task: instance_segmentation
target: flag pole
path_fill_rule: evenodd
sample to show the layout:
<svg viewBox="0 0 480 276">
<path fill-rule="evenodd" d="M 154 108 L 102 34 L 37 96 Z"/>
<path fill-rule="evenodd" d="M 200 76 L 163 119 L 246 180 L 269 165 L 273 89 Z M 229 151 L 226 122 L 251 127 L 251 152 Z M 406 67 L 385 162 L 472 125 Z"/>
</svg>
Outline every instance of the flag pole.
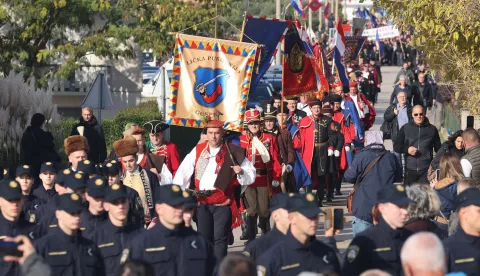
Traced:
<svg viewBox="0 0 480 276">
<path fill-rule="evenodd" d="M 244 18 L 242 26 L 241 34 L 239 42 L 242 42 L 244 34 L 245 25 L 246 25 L 247 12 L 245 10 L 244 13 Z M 254 41 L 253 41 L 249 43 L 254 43 Z"/>
</svg>

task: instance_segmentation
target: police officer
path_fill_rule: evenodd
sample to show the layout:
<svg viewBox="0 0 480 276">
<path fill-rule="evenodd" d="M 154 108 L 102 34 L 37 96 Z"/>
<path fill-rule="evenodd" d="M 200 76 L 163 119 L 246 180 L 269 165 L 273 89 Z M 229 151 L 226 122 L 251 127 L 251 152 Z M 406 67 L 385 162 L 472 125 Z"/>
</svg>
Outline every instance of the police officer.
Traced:
<svg viewBox="0 0 480 276">
<path fill-rule="evenodd" d="M 347 250 L 342 275 L 359 275 L 363 272 L 370 269 L 379 269 L 394 275 L 402 275 L 402 268 L 400 258 L 400 251 L 403 244 L 408 237 L 408 232 L 403 229 L 408 217 L 407 207 L 411 201 L 407 196 L 406 192 L 403 185 L 391 185 L 384 188 L 377 193 L 378 203 L 378 207 L 380 215 L 378 224 L 362 232 L 353 239 Z"/>
<path fill-rule="evenodd" d="M 38 208 L 43 202 L 42 200 L 33 195 L 31 191 L 34 180 L 31 167 L 28 165 L 20 165 L 16 171 L 16 181 L 20 184 L 21 192 L 22 190 L 23 202 L 22 208 L 23 214 L 25 219 L 28 219 L 32 224 L 34 221 L 34 215 L 32 216 L 34 210 Z"/>
<path fill-rule="evenodd" d="M 88 203 L 88 209 L 84 210 L 81 215 L 81 219 L 82 221 L 80 229 L 82 230 L 84 236 L 88 238 L 91 237 L 93 231 L 95 231 L 96 226 L 107 219 L 107 214 L 105 211 L 103 204 L 104 202 L 105 190 L 107 186 L 107 181 L 104 177 L 100 176 L 96 176 L 87 180 L 87 190 L 85 196 Z"/>
<path fill-rule="evenodd" d="M 129 223 L 133 223 L 139 225 L 139 226 L 144 225 L 145 219 L 144 211 L 142 203 L 137 191 L 129 187 L 124 185 L 120 180 L 121 164 L 115 160 L 108 161 L 110 162 L 105 162 L 102 166 L 102 172 L 105 177 L 108 181 L 108 185 L 119 184 L 125 187 L 128 199 L 129 205 Z"/>
<path fill-rule="evenodd" d="M 33 192 L 34 195 L 39 198 L 45 202 L 47 202 L 54 198 L 57 193 L 54 186 L 55 184 L 55 176 L 57 172 L 56 168 L 52 162 L 46 162 L 41 165 L 39 177 L 42 183 Z"/>
<path fill-rule="evenodd" d="M 188 193 L 182 191 L 179 185 L 163 185 L 156 188 L 155 205 L 155 209 L 158 216 L 158 223 L 149 230 L 142 233 L 134 239 L 128 253 L 131 259 L 140 259 L 149 263 L 153 266 L 156 275 L 212 275 L 214 264 L 213 254 L 210 246 L 202 236 L 198 235 L 191 235 L 179 230 L 179 226 L 183 223 L 183 212 L 184 204 L 189 195 Z"/>
<path fill-rule="evenodd" d="M 193 196 L 189 191 L 188 193 L 187 191 L 188 195 L 184 204 L 184 209 L 183 216 L 184 224 L 185 228 L 191 229 L 194 233 L 195 232 L 192 228 L 191 224 L 196 210 L 196 208 L 198 205 L 198 203 L 196 199 L 196 196 Z"/>
<path fill-rule="evenodd" d="M 460 226 L 456 233 L 444 241 L 444 245 L 448 258 L 448 272 L 462 272 L 468 275 L 480 275 L 480 190 L 477 188 L 468 188 L 459 194 L 456 198 L 456 208 L 459 218 Z"/>
<path fill-rule="evenodd" d="M 58 227 L 58 221 L 56 216 L 55 211 L 57 207 L 55 203 L 58 196 L 76 191 L 83 192 L 83 196 L 85 196 L 86 185 L 87 175 L 82 173 L 72 173 L 68 170 L 65 170 L 63 178 L 63 182 L 65 186 L 63 186 L 59 183 L 55 183 L 55 188 L 58 194 L 54 199 L 47 204 L 42 205 L 35 213 L 37 217 L 36 220 L 38 221 L 41 228 L 43 232 L 49 232 L 54 228 Z M 84 200 L 81 196 L 82 204 L 83 204 Z"/>
<path fill-rule="evenodd" d="M 13 180 L 5 179 L 0 182 L 0 241 L 6 237 L 14 237 L 18 235 L 24 235 L 34 240 L 40 237 L 41 235 L 40 229 L 35 225 L 28 222 L 20 218 L 23 204 L 22 193 L 19 182 Z M 0 276 L 13 275 L 22 275 L 18 264 L 9 262 L 4 262 L 3 258 L 0 258 Z"/>
<path fill-rule="evenodd" d="M 273 197 L 270 203 L 270 208 L 271 216 L 275 222 L 275 225 L 270 232 L 262 236 L 258 239 L 253 240 L 252 242 L 248 243 L 244 250 L 243 254 L 250 257 L 253 261 L 254 260 L 281 240 L 287 234 L 290 223 L 288 218 L 288 214 L 287 207 L 288 199 L 294 195 L 292 194 L 281 193 Z"/>
<path fill-rule="evenodd" d="M 92 162 L 89 160 L 83 160 L 78 163 L 78 172 L 82 172 L 88 174 L 89 178 L 94 178 L 92 177 L 98 176 L 99 172 L 99 168 Z"/>
<path fill-rule="evenodd" d="M 318 204 L 313 194 L 309 193 L 305 194 L 297 194 L 290 198 L 288 204 L 290 228 L 285 237 L 278 243 L 265 252 L 257 258 L 257 275 L 297 275 L 304 271 L 320 273 L 340 273 L 340 265 L 335 250 L 326 244 L 315 239 L 318 222 L 318 216 L 321 212 L 317 205 Z"/>
<path fill-rule="evenodd" d="M 104 260 L 106 275 L 121 275 L 121 265 L 126 261 L 128 249 L 122 254 L 123 250 L 129 247 L 129 243 L 135 236 L 139 234 L 142 229 L 134 225 L 128 223 L 129 204 L 125 186 L 118 184 L 114 184 L 107 187 L 104 202 L 105 209 L 108 213 L 108 217 L 106 221 L 101 223 L 95 230 L 93 234 L 92 239 L 97 245 Z"/>
<path fill-rule="evenodd" d="M 58 221 L 58 227 L 54 228 L 49 234 L 38 240 L 35 246 L 37 251 L 44 259 L 47 264 L 49 264 L 52 270 L 52 275 L 63 275 L 67 276 L 72 275 L 105 275 L 102 258 L 94 242 L 82 236 L 82 234 L 79 230 L 81 222 L 81 213 L 84 209 L 81 198 L 77 193 L 64 194 L 55 198 L 56 208 L 55 214 Z"/>
</svg>

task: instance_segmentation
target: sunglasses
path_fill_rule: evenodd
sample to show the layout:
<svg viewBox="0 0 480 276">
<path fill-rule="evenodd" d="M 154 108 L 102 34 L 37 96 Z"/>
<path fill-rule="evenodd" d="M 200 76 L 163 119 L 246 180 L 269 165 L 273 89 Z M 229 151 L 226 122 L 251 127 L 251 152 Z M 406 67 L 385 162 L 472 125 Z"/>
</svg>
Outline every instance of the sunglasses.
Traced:
<svg viewBox="0 0 480 276">
<path fill-rule="evenodd" d="M 421 113 L 416 113 L 412 115 L 415 117 L 420 116 L 422 116 L 425 114 Z"/>
</svg>

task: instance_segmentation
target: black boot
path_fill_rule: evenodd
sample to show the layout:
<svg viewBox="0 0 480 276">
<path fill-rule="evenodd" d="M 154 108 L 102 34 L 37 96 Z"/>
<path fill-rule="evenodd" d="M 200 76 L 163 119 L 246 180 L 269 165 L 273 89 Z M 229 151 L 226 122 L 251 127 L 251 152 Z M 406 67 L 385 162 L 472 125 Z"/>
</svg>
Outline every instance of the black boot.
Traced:
<svg viewBox="0 0 480 276">
<path fill-rule="evenodd" d="M 257 221 L 257 217 L 255 216 L 248 216 L 247 219 L 247 243 L 255 239 L 256 237 Z"/>
<path fill-rule="evenodd" d="M 259 226 L 261 230 L 262 234 L 263 235 L 269 232 L 270 231 L 270 227 L 269 218 L 271 216 L 266 216 L 268 217 L 259 217 Z"/>
<path fill-rule="evenodd" d="M 243 221 L 243 224 L 241 225 L 242 233 L 240 237 L 240 240 L 248 240 L 248 235 L 247 228 L 248 230 L 247 223 L 248 223 L 247 218 L 246 212 L 242 212 L 244 213 L 241 213 L 241 217 Z"/>
</svg>

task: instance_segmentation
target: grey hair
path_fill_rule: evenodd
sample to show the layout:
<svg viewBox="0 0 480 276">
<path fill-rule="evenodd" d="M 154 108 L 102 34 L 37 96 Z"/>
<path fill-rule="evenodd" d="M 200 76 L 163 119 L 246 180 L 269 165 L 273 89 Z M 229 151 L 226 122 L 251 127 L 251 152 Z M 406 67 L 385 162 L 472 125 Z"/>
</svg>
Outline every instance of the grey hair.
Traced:
<svg viewBox="0 0 480 276">
<path fill-rule="evenodd" d="M 441 241 L 435 234 L 428 232 L 419 232 L 409 237 L 404 244 L 401 250 L 401 260 L 404 271 L 406 266 L 408 266 L 414 271 L 418 273 L 435 272 L 443 272 L 443 274 L 447 273 L 446 264 L 446 258 L 444 248 Z"/>
<path fill-rule="evenodd" d="M 402 79 L 406 80 L 406 76 L 404 75 L 400 75 L 399 78 L 400 81 Z"/>
<path fill-rule="evenodd" d="M 407 187 L 407 195 L 413 202 L 409 204 L 408 210 L 408 214 L 410 219 L 416 218 L 423 219 L 428 219 L 428 218 L 436 215 L 440 210 L 441 204 L 440 200 L 433 189 L 429 185 L 421 184 L 414 184 L 414 185 Z"/>
</svg>

